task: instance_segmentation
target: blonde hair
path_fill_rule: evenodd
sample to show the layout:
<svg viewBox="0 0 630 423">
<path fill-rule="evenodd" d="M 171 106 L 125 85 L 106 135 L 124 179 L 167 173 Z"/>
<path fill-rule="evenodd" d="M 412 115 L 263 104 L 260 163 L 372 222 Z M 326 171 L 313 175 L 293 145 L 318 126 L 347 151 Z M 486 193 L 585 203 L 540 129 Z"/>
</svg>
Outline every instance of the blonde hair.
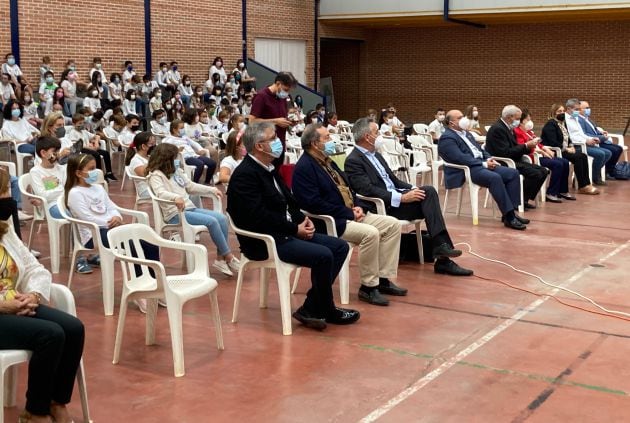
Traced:
<svg viewBox="0 0 630 423">
<path fill-rule="evenodd" d="M 62 112 L 52 112 L 47 115 L 44 120 L 42 124 L 41 135 L 44 136 L 51 136 L 56 137 L 56 134 L 51 132 L 50 129 L 58 119 L 64 119 Z"/>
</svg>

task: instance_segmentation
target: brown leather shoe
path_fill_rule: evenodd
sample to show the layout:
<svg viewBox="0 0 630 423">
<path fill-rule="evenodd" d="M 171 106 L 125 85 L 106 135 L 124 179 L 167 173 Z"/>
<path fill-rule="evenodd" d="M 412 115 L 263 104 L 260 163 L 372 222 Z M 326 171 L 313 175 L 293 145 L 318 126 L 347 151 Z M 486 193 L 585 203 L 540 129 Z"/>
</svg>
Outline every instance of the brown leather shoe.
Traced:
<svg viewBox="0 0 630 423">
<path fill-rule="evenodd" d="M 593 195 L 597 195 L 600 193 L 599 190 L 591 185 L 587 185 L 587 186 L 580 188 L 578 191 L 579 194 Z"/>
</svg>

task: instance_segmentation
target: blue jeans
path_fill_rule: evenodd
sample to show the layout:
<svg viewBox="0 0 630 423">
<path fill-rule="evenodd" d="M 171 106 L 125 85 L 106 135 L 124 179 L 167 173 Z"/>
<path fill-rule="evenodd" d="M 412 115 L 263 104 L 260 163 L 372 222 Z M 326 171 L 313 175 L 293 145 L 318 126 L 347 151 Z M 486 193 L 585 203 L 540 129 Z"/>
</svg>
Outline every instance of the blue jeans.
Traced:
<svg viewBox="0 0 630 423">
<path fill-rule="evenodd" d="M 21 199 L 21 193 L 19 189 L 18 178 L 14 176 L 10 176 L 11 195 L 13 200 L 17 203 L 17 208 L 20 209 L 22 208 Z"/>
<path fill-rule="evenodd" d="M 19 144 L 17 148 L 18 152 L 28 154 L 35 155 L 35 144 L 25 143 L 21 144 Z"/>
<path fill-rule="evenodd" d="M 49 212 L 52 217 L 56 219 L 63 219 L 63 217 L 60 212 L 56 203 L 53 205 L 49 207 Z"/>
<path fill-rule="evenodd" d="M 601 181 L 601 169 L 611 157 L 612 155 L 609 150 L 598 147 L 593 147 L 587 146 L 587 155 L 593 157 L 592 180 L 594 182 Z M 577 150 L 581 147 L 576 147 L 576 152 Z"/>
<path fill-rule="evenodd" d="M 185 217 L 189 224 L 194 225 L 201 225 L 206 226 L 213 241 L 217 247 L 219 256 L 225 256 L 231 252 L 230 248 L 227 241 L 228 237 L 228 229 L 227 218 L 221 213 L 201 208 L 185 209 Z M 179 216 L 175 216 L 167 223 L 174 224 L 179 224 Z"/>
</svg>

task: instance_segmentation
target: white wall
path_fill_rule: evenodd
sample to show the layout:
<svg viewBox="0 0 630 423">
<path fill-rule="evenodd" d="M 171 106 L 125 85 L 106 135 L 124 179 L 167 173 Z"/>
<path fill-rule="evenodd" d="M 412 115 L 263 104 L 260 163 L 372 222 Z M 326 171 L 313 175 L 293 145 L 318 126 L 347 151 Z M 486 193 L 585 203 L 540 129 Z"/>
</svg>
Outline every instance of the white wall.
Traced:
<svg viewBox="0 0 630 423">
<path fill-rule="evenodd" d="M 395 16 L 434 15 L 443 15 L 443 0 L 353 0 L 321 0 L 320 7 L 320 17 L 324 19 L 346 18 L 360 18 Z M 630 7 L 630 2 L 617 0 L 571 0 L 567 1 L 551 0 L 450 0 L 450 14 L 464 13 L 468 14 L 475 13 L 506 13 L 578 10 L 593 9 L 610 9 L 626 7 Z"/>
</svg>

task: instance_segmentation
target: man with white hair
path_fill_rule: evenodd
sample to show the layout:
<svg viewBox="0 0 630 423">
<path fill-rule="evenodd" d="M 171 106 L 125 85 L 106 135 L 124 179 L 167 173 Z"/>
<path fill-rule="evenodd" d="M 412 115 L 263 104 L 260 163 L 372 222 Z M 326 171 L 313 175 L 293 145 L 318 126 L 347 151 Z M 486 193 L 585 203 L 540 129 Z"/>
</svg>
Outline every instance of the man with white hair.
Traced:
<svg viewBox="0 0 630 423">
<path fill-rule="evenodd" d="M 516 168 L 524 178 L 523 185 L 524 207 L 527 209 L 532 209 L 536 207 L 528 201 L 534 200 L 549 174 L 549 170 L 538 165 L 523 161 L 523 156 L 528 155 L 531 149 L 537 145 L 537 140 L 531 140 L 524 144 L 518 144 L 513 129 L 519 126 L 522 112 L 517 106 L 512 105 L 508 105 L 503 108 L 501 118 L 491 126 L 486 136 L 486 141 L 485 148 L 492 156 L 512 159 L 515 162 Z"/>
</svg>

